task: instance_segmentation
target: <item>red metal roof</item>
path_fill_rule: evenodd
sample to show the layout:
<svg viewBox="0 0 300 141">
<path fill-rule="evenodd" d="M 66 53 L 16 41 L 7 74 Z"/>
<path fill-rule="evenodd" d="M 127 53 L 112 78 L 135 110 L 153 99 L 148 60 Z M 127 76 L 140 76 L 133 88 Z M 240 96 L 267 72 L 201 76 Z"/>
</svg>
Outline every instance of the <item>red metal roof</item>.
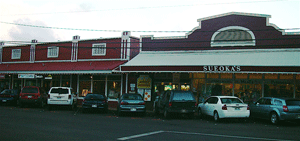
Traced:
<svg viewBox="0 0 300 141">
<path fill-rule="evenodd" d="M 37 71 L 42 71 L 40 72 L 47 71 L 62 71 L 66 72 L 71 71 L 103 71 L 112 70 L 116 68 L 127 61 L 86 61 L 82 62 L 55 62 L 35 63 L 24 63 L 4 64 L 0 64 L 0 73 L 10 73 L 7 71 L 15 71 L 13 72 L 20 71 L 24 72 Z"/>
</svg>

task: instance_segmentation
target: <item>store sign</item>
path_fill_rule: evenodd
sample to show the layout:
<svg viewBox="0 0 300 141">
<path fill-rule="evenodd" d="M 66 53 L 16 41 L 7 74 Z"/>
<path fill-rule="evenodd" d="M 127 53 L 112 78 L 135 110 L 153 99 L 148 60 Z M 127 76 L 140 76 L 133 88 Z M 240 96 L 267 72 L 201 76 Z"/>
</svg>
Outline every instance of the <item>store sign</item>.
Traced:
<svg viewBox="0 0 300 141">
<path fill-rule="evenodd" d="M 5 79 L 5 75 L 0 75 L 0 79 Z"/>
<path fill-rule="evenodd" d="M 52 79 L 52 77 L 53 76 L 49 75 L 44 78 L 46 79 Z"/>
<path fill-rule="evenodd" d="M 241 71 L 241 67 L 239 66 L 203 66 L 203 71 L 208 72 L 237 72 Z"/>
<path fill-rule="evenodd" d="M 151 89 L 151 87 L 152 79 L 147 75 L 142 75 L 138 78 L 137 83 L 137 88 L 140 89 Z"/>
<path fill-rule="evenodd" d="M 41 75 L 35 75 L 36 78 L 43 78 L 43 76 Z"/>
<path fill-rule="evenodd" d="M 32 78 L 30 79 L 35 78 L 35 74 L 18 74 L 18 78 Z"/>
</svg>

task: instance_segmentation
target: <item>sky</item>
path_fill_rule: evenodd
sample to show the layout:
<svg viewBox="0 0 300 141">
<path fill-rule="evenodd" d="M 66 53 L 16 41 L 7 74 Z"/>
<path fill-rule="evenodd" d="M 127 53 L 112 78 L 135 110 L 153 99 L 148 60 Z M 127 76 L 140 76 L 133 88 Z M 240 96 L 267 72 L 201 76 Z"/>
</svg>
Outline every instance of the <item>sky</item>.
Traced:
<svg viewBox="0 0 300 141">
<path fill-rule="evenodd" d="M 230 12 L 238 12 L 262 14 L 271 15 L 269 22 L 277 26 L 282 29 L 287 29 L 286 32 L 296 32 L 289 29 L 300 29 L 300 1 L 298 0 L 212 0 L 120 0 L 0 0 L 0 41 L 4 41 L 5 44 L 29 42 L 33 39 L 43 42 L 70 41 L 74 35 L 79 35 L 81 39 L 90 39 L 120 37 L 122 31 L 132 31 L 131 35 L 137 37 L 144 35 L 154 35 L 154 37 L 177 36 L 184 36 L 186 32 L 167 32 L 170 31 L 190 31 L 199 25 L 197 19 L 213 16 Z M 166 32 L 147 32 L 149 31 L 168 31 Z"/>
</svg>

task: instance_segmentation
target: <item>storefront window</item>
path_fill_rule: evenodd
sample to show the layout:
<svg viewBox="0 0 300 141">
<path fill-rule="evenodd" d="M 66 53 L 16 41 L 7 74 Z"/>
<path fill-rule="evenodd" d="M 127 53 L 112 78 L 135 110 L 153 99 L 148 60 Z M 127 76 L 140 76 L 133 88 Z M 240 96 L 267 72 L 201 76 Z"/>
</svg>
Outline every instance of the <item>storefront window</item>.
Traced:
<svg viewBox="0 0 300 141">
<path fill-rule="evenodd" d="M 121 88 L 121 81 L 108 81 L 107 86 L 108 84 L 108 99 L 116 99 L 120 96 Z"/>
<path fill-rule="evenodd" d="M 294 85 L 290 84 L 265 84 L 264 87 L 264 97 L 293 97 L 293 89 Z"/>
<path fill-rule="evenodd" d="M 94 80 L 93 83 L 93 93 L 105 95 L 105 79 L 104 81 Z"/>
<path fill-rule="evenodd" d="M 262 97 L 261 92 L 262 89 L 261 84 L 245 84 L 241 83 L 243 84 L 235 84 L 234 90 L 235 94 L 234 95 L 238 97 L 244 101 L 245 103 L 249 103 L 253 102 L 257 100 L 261 97 Z"/>
<path fill-rule="evenodd" d="M 91 82 L 92 76 L 90 75 L 80 75 L 79 78 L 79 82 L 80 80 L 79 85 L 79 95 L 80 97 L 84 97 L 89 93 L 91 93 Z"/>
<path fill-rule="evenodd" d="M 52 82 L 51 86 L 54 87 L 60 87 L 60 76 L 58 75 L 52 75 Z"/>
<path fill-rule="evenodd" d="M 62 87 L 70 87 L 70 85 L 71 75 L 63 75 L 62 78 Z"/>
<path fill-rule="evenodd" d="M 233 84 L 227 83 L 208 83 L 207 86 L 207 93 L 212 96 L 232 96 L 232 92 Z"/>
<path fill-rule="evenodd" d="M 300 86 L 299 82 L 296 86 L 296 89 L 295 98 L 300 98 Z"/>
</svg>

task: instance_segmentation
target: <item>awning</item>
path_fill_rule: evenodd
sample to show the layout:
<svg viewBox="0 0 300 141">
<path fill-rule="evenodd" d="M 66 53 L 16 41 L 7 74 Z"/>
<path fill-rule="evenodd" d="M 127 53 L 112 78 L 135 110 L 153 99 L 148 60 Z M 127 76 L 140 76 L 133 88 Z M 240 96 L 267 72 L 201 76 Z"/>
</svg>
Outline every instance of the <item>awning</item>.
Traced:
<svg viewBox="0 0 300 141">
<path fill-rule="evenodd" d="M 120 65 L 126 62 L 127 61 L 85 61 L 83 62 L 58 62 L 30 63 L 12 63 L 0 64 L 0 74 L 13 74 L 24 73 L 45 74 L 84 74 L 105 73 L 112 73 L 112 70 L 116 68 Z"/>
<path fill-rule="evenodd" d="M 146 51 L 142 52 L 134 58 L 128 62 L 120 66 L 120 71 L 123 72 L 227 72 L 242 73 L 246 72 L 259 73 L 273 72 L 284 73 L 300 73 L 300 49 L 245 49 L 243 50 L 215 50 L 193 51 Z"/>
</svg>

